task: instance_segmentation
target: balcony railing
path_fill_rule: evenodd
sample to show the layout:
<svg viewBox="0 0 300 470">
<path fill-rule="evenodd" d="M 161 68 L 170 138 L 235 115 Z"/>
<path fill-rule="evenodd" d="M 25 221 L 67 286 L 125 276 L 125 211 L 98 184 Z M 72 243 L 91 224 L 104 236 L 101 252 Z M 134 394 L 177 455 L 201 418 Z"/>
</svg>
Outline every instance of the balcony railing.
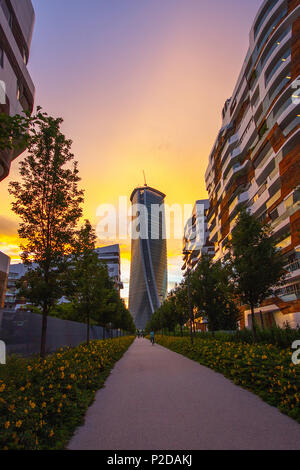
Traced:
<svg viewBox="0 0 300 470">
<path fill-rule="evenodd" d="M 300 295 L 300 283 L 295 284 L 291 285 L 290 285 L 275 291 L 276 296 L 293 295 L 293 294 L 296 295 L 298 298 Z"/>
<path fill-rule="evenodd" d="M 290 272 L 293 272 L 297 270 L 300 270 L 300 260 L 296 261 L 295 261 L 285 267 L 286 270 Z"/>
</svg>

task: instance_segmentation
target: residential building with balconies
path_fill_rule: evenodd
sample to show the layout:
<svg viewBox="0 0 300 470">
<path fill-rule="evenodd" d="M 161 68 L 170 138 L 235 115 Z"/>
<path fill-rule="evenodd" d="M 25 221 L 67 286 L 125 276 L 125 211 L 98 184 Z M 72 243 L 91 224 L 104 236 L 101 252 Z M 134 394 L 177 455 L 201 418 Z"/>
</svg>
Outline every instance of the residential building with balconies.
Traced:
<svg viewBox="0 0 300 470">
<path fill-rule="evenodd" d="M 29 56 L 35 16 L 31 0 L 0 0 L 0 113 L 4 113 L 11 116 L 33 110 L 35 89 L 27 68 Z M 25 150 L 17 149 L 16 150 L 4 151 L 0 151 L 0 181 L 4 179 L 9 173 L 11 162 Z"/>
<path fill-rule="evenodd" d="M 183 262 L 184 260 L 183 270 L 188 269 L 194 270 L 203 255 L 207 255 L 214 256 L 214 245 L 209 240 L 209 235 L 207 219 L 207 215 L 209 212 L 209 200 L 198 200 L 195 204 L 192 214 L 185 225 L 183 243 Z"/>
<path fill-rule="evenodd" d="M 226 252 L 226 244 L 235 225 L 240 206 L 245 204 L 256 217 L 271 224 L 274 238 L 282 251 L 289 274 L 286 285 L 277 291 L 275 296 L 258 310 L 264 313 L 268 324 L 274 322 L 282 326 L 287 320 L 292 327 L 300 323 L 300 273 L 298 267 L 300 256 L 300 199 L 298 189 L 300 185 L 300 0 L 265 0 L 258 12 L 250 32 L 250 45 L 237 82 L 231 98 L 226 101 L 222 113 L 222 125 L 210 155 L 208 167 L 205 175 L 210 204 L 208 216 L 209 241 L 215 245 L 215 259 L 221 259 Z M 245 311 L 245 326 L 249 326 L 250 312 Z M 257 318 L 259 323 L 262 315 L 258 311 Z"/>
</svg>

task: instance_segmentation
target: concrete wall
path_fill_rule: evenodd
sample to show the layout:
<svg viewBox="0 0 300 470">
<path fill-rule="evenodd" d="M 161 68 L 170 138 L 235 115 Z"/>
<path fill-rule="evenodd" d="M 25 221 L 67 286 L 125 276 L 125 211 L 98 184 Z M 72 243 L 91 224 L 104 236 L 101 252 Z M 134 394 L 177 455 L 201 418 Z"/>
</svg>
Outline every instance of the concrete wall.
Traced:
<svg viewBox="0 0 300 470">
<path fill-rule="evenodd" d="M 40 349 L 40 344 L 42 321 L 42 316 L 37 314 L 21 311 L 15 312 L 3 310 L 0 314 L 0 339 L 6 342 L 7 354 L 20 354 L 24 356 L 28 356 L 39 353 Z M 47 353 L 53 352 L 62 347 L 70 346 L 74 347 L 86 341 L 86 324 L 49 317 L 48 317 L 47 340 L 46 347 Z M 104 332 L 103 327 L 92 326 L 90 330 L 90 339 L 102 339 L 110 337 L 109 329 Z M 116 330 L 112 330 L 113 337 L 117 337 L 121 333 Z"/>
</svg>

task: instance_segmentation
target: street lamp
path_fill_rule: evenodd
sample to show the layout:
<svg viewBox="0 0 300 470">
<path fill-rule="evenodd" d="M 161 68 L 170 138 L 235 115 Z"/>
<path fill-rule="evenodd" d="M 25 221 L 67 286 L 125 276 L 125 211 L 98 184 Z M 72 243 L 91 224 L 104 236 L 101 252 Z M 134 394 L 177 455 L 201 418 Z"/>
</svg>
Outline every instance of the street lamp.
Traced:
<svg viewBox="0 0 300 470">
<path fill-rule="evenodd" d="M 190 322 L 190 330 L 191 344 L 193 344 L 193 321 L 194 321 L 191 301 L 191 297 L 190 278 L 190 273 L 191 269 L 189 266 L 188 262 L 188 258 L 187 258 L 186 262 L 186 266 L 187 272 L 186 270 L 187 277 L 187 281 L 188 299 L 188 303 Z M 183 250 L 183 255 L 188 257 L 192 254 L 192 250 Z M 181 269 L 184 270 L 184 267 Z"/>
</svg>

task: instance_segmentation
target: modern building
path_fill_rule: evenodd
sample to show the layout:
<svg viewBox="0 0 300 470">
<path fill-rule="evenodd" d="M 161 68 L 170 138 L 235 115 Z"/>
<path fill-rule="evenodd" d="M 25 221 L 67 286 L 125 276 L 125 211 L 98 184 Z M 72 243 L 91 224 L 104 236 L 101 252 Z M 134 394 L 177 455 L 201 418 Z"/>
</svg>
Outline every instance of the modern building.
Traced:
<svg viewBox="0 0 300 470">
<path fill-rule="evenodd" d="M 121 281 L 121 271 L 120 250 L 120 246 L 117 244 L 113 245 L 97 248 L 96 251 L 100 260 L 106 264 L 108 269 L 108 273 L 110 277 L 113 281 L 117 290 L 123 289 L 123 284 Z"/>
<path fill-rule="evenodd" d="M 10 262 L 10 258 L 6 255 L 4 253 L 0 252 L 0 309 L 4 307 L 6 289 L 8 277 L 9 268 Z"/>
<path fill-rule="evenodd" d="M 146 185 L 146 186 L 135 188 L 131 196 L 131 201 L 133 209 L 131 257 L 131 265 L 129 295 L 129 309 L 134 319 L 137 329 L 144 329 L 153 314 L 159 307 L 166 297 L 167 291 L 168 276 L 167 267 L 167 247 L 165 223 L 165 211 L 164 204 L 165 194 Z"/>
<path fill-rule="evenodd" d="M 25 299 L 20 299 L 18 292 L 19 292 L 16 284 L 26 273 L 28 269 L 22 262 L 17 264 L 11 264 L 9 268 L 7 284 L 7 288 L 5 298 L 5 309 L 14 309 L 17 305 L 25 303 Z"/>
<path fill-rule="evenodd" d="M 195 204 L 191 217 L 187 222 L 184 229 L 183 248 L 183 255 L 184 265 L 182 269 L 184 270 L 188 268 L 194 270 L 203 255 L 207 255 L 214 256 L 214 245 L 209 240 L 209 234 L 207 220 L 207 216 L 209 212 L 209 200 L 198 200 Z"/>
<path fill-rule="evenodd" d="M 34 23 L 34 12 L 31 0 L 0 0 L 0 113 L 5 113 L 8 115 L 22 114 L 23 111 L 32 111 L 34 102 L 34 97 L 35 89 L 27 68 Z M 13 151 L 5 151 L 0 152 L 0 181 L 4 179 L 9 173 L 11 162 L 23 151 L 20 149 Z"/>
<path fill-rule="evenodd" d="M 26 273 L 28 269 L 23 263 L 11 264 L 9 268 L 7 283 L 7 288 L 5 298 L 5 309 L 15 309 L 18 304 L 18 306 L 26 303 L 26 299 L 20 298 L 18 289 L 16 284 Z M 123 289 L 123 285 L 121 281 L 120 252 L 119 245 L 113 245 L 95 249 L 99 257 L 107 266 L 110 278 L 112 279 L 117 290 Z M 67 301 L 64 296 L 60 301 L 60 303 L 68 302 Z M 36 265 L 33 264 L 34 269 Z"/>
<path fill-rule="evenodd" d="M 298 188 L 300 184 L 300 0 L 265 0 L 259 10 L 250 33 L 250 46 L 235 88 L 232 97 L 226 101 L 222 113 L 223 122 L 210 156 L 206 176 L 206 182 L 211 207 L 208 214 L 209 240 L 215 245 L 215 259 L 223 258 L 225 251 L 225 245 L 235 224 L 239 208 L 242 204 L 246 205 L 258 219 L 272 223 L 273 235 L 282 252 L 290 275 L 285 286 L 281 289 L 259 309 L 264 314 L 264 324 L 270 324 L 275 321 L 279 325 L 283 325 L 287 320 L 293 327 L 300 323 L 300 205 Z M 246 311 L 244 317 L 245 326 L 250 326 L 250 312 Z M 260 324 L 261 315 L 257 311 L 257 320 Z"/>
</svg>

